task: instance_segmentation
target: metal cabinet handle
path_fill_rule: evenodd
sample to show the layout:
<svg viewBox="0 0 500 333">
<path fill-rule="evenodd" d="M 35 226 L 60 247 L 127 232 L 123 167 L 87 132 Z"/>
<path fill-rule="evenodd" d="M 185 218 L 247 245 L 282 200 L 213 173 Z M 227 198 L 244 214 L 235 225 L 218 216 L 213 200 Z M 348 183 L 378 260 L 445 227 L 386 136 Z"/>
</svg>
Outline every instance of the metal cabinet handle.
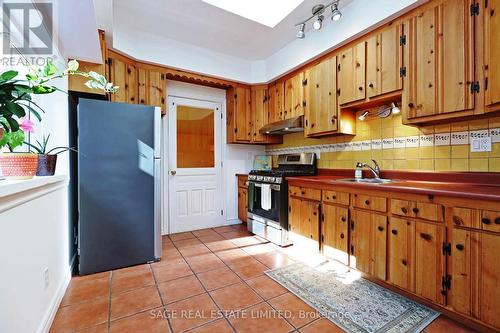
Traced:
<svg viewBox="0 0 500 333">
<path fill-rule="evenodd" d="M 176 175 L 176 170 L 171 170 L 170 173 L 172 175 Z"/>
</svg>

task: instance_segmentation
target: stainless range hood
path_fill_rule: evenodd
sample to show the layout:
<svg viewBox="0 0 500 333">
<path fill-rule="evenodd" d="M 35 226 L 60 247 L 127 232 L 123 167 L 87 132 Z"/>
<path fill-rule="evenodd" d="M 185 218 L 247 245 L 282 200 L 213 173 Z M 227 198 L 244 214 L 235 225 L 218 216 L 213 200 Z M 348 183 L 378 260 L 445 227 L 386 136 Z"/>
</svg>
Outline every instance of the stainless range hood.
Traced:
<svg viewBox="0 0 500 333">
<path fill-rule="evenodd" d="M 259 134 L 277 135 L 281 135 L 304 131 L 303 124 L 303 116 L 299 116 L 297 117 L 291 118 L 271 123 L 264 126 L 259 130 Z"/>
</svg>

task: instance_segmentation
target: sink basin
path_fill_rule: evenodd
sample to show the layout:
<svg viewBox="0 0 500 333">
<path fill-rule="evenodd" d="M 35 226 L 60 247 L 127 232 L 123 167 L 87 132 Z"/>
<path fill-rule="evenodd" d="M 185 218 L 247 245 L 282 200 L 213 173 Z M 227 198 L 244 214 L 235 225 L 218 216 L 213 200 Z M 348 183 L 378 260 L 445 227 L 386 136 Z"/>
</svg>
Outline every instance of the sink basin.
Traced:
<svg viewBox="0 0 500 333">
<path fill-rule="evenodd" d="M 358 179 L 353 178 L 349 179 L 340 179 L 336 181 L 359 183 L 378 184 L 384 184 L 393 182 L 394 181 L 390 179 L 374 178 L 366 178 Z"/>
</svg>

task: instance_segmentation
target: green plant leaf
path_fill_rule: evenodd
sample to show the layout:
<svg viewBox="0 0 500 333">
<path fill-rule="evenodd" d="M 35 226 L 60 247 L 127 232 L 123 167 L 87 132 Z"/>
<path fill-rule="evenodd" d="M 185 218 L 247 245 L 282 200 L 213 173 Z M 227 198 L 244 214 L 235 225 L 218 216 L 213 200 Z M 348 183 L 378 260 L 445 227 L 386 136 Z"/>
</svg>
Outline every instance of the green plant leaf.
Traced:
<svg viewBox="0 0 500 333">
<path fill-rule="evenodd" d="M 56 88 L 47 86 L 39 85 L 33 87 L 33 93 L 36 94 L 47 94 L 52 93 L 57 90 Z"/>
<path fill-rule="evenodd" d="M 27 104 L 21 103 L 18 104 L 21 105 L 27 109 L 32 114 L 39 120 L 37 121 L 41 121 L 42 119 L 38 111 L 34 109 L 31 105 L 31 104 L 36 105 L 34 102 L 28 102 Z"/>
<path fill-rule="evenodd" d="M 6 105 L 5 106 L 11 113 L 19 118 L 25 117 L 26 113 L 23 107 L 13 102 L 8 102 L 4 104 Z"/>
<path fill-rule="evenodd" d="M 18 71 L 12 70 L 11 70 L 3 72 L 0 76 L 0 80 L 3 82 L 5 82 L 9 81 L 14 78 L 18 75 Z"/>
<path fill-rule="evenodd" d="M 51 76 L 57 73 L 57 68 L 51 61 L 47 62 L 44 68 L 44 75 L 47 76 Z"/>
<path fill-rule="evenodd" d="M 19 125 L 17 121 L 11 117 L 6 117 L 6 121 L 8 122 L 11 132 L 15 132 L 19 130 Z"/>
<path fill-rule="evenodd" d="M 30 151 L 33 152 L 40 154 L 44 154 L 44 152 L 38 147 L 30 143 L 25 141 L 24 144 L 28 145 L 31 148 Z"/>
</svg>

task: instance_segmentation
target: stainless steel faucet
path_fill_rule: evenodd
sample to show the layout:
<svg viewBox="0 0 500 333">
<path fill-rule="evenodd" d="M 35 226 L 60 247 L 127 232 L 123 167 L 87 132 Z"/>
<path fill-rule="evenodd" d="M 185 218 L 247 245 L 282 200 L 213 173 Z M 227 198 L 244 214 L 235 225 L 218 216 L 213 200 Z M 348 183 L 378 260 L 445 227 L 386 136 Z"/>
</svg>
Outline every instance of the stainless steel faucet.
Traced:
<svg viewBox="0 0 500 333">
<path fill-rule="evenodd" d="M 373 162 L 375 167 L 371 167 L 371 166 L 365 163 L 364 162 L 363 167 L 365 167 L 369 169 L 373 174 L 376 179 L 379 179 L 380 177 L 380 173 L 381 171 L 379 166 L 376 160 L 372 159 L 372 163 Z"/>
</svg>

